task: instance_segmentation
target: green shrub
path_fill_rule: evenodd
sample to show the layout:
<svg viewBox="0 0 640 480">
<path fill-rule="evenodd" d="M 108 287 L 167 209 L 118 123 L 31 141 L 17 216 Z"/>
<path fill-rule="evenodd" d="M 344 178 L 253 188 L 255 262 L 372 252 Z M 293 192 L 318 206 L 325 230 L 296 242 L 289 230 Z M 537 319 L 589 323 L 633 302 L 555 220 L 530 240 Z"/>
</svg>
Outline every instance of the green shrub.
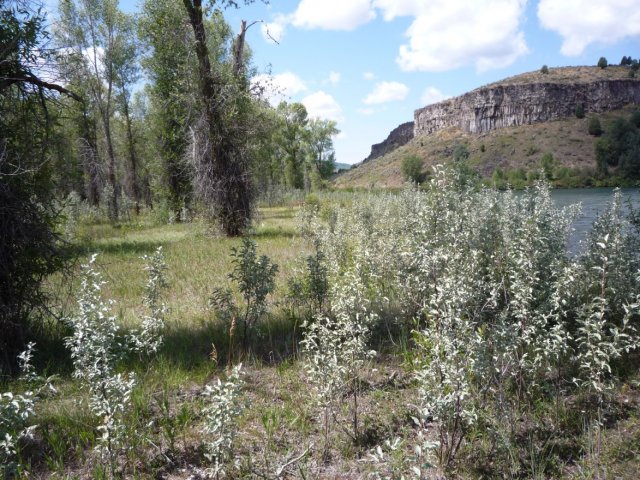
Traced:
<svg viewBox="0 0 640 480">
<path fill-rule="evenodd" d="M 584 104 L 580 103 L 575 106 L 575 114 L 576 118 L 581 119 L 583 119 L 585 116 L 585 111 Z"/>
<path fill-rule="evenodd" d="M 599 136 L 603 133 L 602 130 L 601 124 L 598 118 L 597 117 L 593 117 L 589 119 L 588 129 L 588 133 L 591 135 L 595 136 Z"/>
<path fill-rule="evenodd" d="M 540 71 L 543 74 L 548 74 L 549 72 L 548 66 L 546 64 L 544 65 L 543 65 Z"/>
<path fill-rule="evenodd" d="M 598 61 L 597 66 L 602 69 L 604 69 L 608 66 L 608 62 L 606 58 L 604 57 L 600 57 Z"/>
<path fill-rule="evenodd" d="M 422 159 L 416 155 L 411 155 L 404 158 L 401 165 L 401 170 L 406 181 L 418 184 L 422 182 L 424 177 L 422 171 Z"/>
</svg>

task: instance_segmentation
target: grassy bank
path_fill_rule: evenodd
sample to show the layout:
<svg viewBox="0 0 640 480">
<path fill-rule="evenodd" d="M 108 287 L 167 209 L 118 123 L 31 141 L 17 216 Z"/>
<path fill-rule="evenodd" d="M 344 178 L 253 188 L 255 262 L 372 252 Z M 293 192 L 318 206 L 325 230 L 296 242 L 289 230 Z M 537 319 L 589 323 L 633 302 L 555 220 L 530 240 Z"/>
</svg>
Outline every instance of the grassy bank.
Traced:
<svg viewBox="0 0 640 480">
<path fill-rule="evenodd" d="M 422 236 L 413 256 L 442 252 L 464 275 L 450 277 L 461 283 L 447 286 L 447 269 L 442 271 L 443 288 L 463 289 L 476 273 L 465 249 L 477 243 L 471 236 L 477 225 L 508 230 L 532 214 L 517 212 L 518 198 L 507 200 L 514 209 L 513 225 L 495 226 L 481 202 L 493 202 L 487 193 L 472 193 L 469 199 L 447 190 L 440 193 L 380 195 L 341 194 L 328 198 L 311 196 L 305 220 L 299 220 L 300 207 L 263 208 L 249 237 L 256 242 L 258 255 L 267 255 L 279 267 L 267 314 L 257 324 L 246 351 L 240 353 L 244 371 L 241 403 L 247 406 L 238 418 L 233 458 L 224 464 L 229 478 L 402 478 L 603 478 L 632 478 L 640 467 L 638 447 L 640 417 L 640 390 L 635 353 L 612 365 L 615 382 L 605 399 L 560 377 L 560 366 L 535 376 L 535 385 L 519 386 L 518 381 L 529 382 L 524 372 L 514 384 L 509 378 L 499 381 L 467 373 L 469 411 L 483 412 L 464 429 L 460 448 L 452 461 L 438 460 L 443 431 L 432 416 L 424 416 L 425 382 L 416 372 L 430 368 L 428 357 L 439 340 L 434 330 L 427 336 L 429 312 L 410 306 L 423 293 L 403 277 L 396 278 L 402 253 L 415 234 Z M 202 395 L 207 386 L 228 378 L 229 326 L 208 302 L 215 287 L 231 287 L 240 301 L 238 288 L 227 276 L 235 267 L 229 252 L 241 241 L 217 236 L 200 222 L 157 226 L 144 220 L 126 225 L 80 224 L 73 245 L 84 264 L 92 253 L 98 253 L 97 267 L 106 281 L 102 295 L 116 301 L 113 311 L 126 330 L 133 331 L 147 312 L 142 300 L 146 278 L 142 255 L 149 255 L 162 245 L 166 261 L 168 287 L 162 296 L 168 307 L 163 347 L 152 357 L 129 354 L 116 366 L 119 372 L 134 372 L 137 382 L 124 418 L 126 447 L 118 453 L 114 474 L 126 478 L 210 478 L 213 465 L 204 446 L 209 439 L 202 432 L 208 400 Z M 378 353 L 363 360 L 354 383 L 348 383 L 331 405 L 328 433 L 307 356 L 301 353 L 302 323 L 310 314 L 308 306 L 291 294 L 291 279 L 300 278 L 314 252 L 314 239 L 324 238 L 329 277 L 347 289 L 368 277 L 366 311 L 375 314 L 366 346 Z M 41 371 L 59 376 L 54 382 L 57 391 L 40 401 L 30 422 L 38 426 L 33 440 L 25 440 L 19 456 L 20 476 L 27 478 L 109 478 L 111 473 L 96 451 L 101 421 L 87 407 L 88 391 L 71 376 L 72 366 L 61 340 L 70 330 L 57 327 L 39 348 L 35 361 Z M 58 293 L 58 308 L 68 316 L 76 307 L 74 297 L 80 283 L 79 266 L 72 278 L 51 278 L 50 288 Z M 516 282 L 505 262 L 522 250 L 496 251 L 497 264 L 507 283 Z M 443 227 L 467 211 L 470 230 L 462 222 L 452 238 Z M 500 324 L 487 323 L 476 330 L 490 344 Z M 486 323 L 511 314 L 516 307 L 508 302 L 501 314 L 492 313 Z M 440 227 L 424 216 L 432 210 L 444 217 Z M 5 386 L 16 393 L 28 387 L 19 381 Z M 446 215 L 443 205 L 454 200 L 463 202 Z M 519 281 L 535 281 L 531 267 Z M 354 430 L 353 399 L 357 400 L 357 426 Z M 300 225 L 320 235 L 302 236 Z M 548 268 L 548 257 L 541 256 L 539 268 Z M 505 235 L 504 242 L 517 241 L 518 235 Z M 417 233 L 422 221 L 432 229 Z M 350 277 L 354 264 L 362 277 Z M 540 307 L 531 302 L 531 319 Z M 502 401 L 493 388 L 504 388 Z M 445 394 L 452 388 L 436 382 Z M 492 384 L 492 391 L 483 391 L 483 384 Z M 451 252 L 449 242 L 461 242 Z M 333 308 L 343 300 L 337 294 Z"/>
</svg>

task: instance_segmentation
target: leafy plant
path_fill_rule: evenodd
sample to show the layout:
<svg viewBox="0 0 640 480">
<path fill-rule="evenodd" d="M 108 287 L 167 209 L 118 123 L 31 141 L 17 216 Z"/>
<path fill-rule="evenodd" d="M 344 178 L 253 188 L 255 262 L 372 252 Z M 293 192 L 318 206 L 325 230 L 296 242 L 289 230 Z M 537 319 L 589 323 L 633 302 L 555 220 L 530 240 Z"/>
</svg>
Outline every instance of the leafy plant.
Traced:
<svg viewBox="0 0 640 480">
<path fill-rule="evenodd" d="M 236 304 L 232 294 L 229 290 L 221 289 L 216 289 L 210 299 L 210 303 L 225 319 L 230 321 L 230 353 L 233 346 L 235 329 L 239 327 L 243 329 L 243 346 L 246 353 L 249 343 L 249 337 L 254 326 L 267 311 L 267 296 L 275 289 L 275 276 L 278 270 L 278 266 L 272 263 L 266 255 L 257 256 L 255 242 L 245 237 L 240 248 L 232 248 L 231 253 L 234 269 L 229 275 L 230 279 L 236 282 L 243 299 L 242 306 Z"/>
<path fill-rule="evenodd" d="M 207 385 L 203 393 L 205 400 L 203 411 L 205 422 L 202 432 L 207 438 L 205 445 L 207 458 L 214 463 L 214 472 L 215 476 L 224 475 L 225 462 L 232 459 L 232 448 L 237 429 L 237 419 L 244 409 L 240 402 L 243 383 L 241 379 L 241 363 L 232 369 L 227 379 L 223 382 L 219 377 L 215 385 Z"/>
<path fill-rule="evenodd" d="M 112 302 L 106 302 L 102 299 L 101 290 L 104 283 L 101 275 L 94 267 L 97 256 L 94 254 L 83 268 L 81 289 L 78 295 L 78 313 L 67 320 L 74 332 L 64 341 L 71 352 L 74 368 L 73 376 L 81 381 L 88 389 L 90 394 L 89 405 L 95 416 L 103 422 L 98 427 L 99 432 L 97 449 L 101 454 L 103 461 L 107 462 L 108 471 L 111 478 L 115 475 L 117 454 L 126 444 L 126 426 L 123 420 L 130 407 L 132 391 L 136 383 L 134 374 L 124 375 L 115 371 L 116 363 L 122 356 L 125 350 L 115 316 L 111 314 Z"/>
<path fill-rule="evenodd" d="M 167 288 L 167 283 L 165 273 L 167 269 L 162 248 L 160 245 L 151 257 L 144 255 L 142 259 L 146 262 L 145 269 L 148 273 L 148 279 L 145 289 L 144 305 L 149 309 L 149 315 L 144 316 L 142 321 L 141 330 L 131 337 L 134 350 L 142 354 L 150 355 L 157 352 L 161 346 L 163 341 L 164 319 L 167 309 L 165 304 L 161 302 L 161 298 L 162 290 Z"/>
</svg>

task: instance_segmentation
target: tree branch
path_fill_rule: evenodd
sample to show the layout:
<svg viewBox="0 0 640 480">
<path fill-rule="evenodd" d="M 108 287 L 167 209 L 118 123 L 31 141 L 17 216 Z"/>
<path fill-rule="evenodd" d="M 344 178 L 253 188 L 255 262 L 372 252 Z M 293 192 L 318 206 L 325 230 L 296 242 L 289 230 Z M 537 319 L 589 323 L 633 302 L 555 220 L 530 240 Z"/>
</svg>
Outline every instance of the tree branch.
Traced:
<svg viewBox="0 0 640 480">
<path fill-rule="evenodd" d="M 77 101 L 81 102 L 84 100 L 79 95 L 59 85 L 44 81 L 31 74 L 24 74 L 12 77 L 4 77 L 2 80 L 5 85 L 8 86 L 19 83 L 26 83 L 49 90 L 53 90 L 70 97 Z"/>
</svg>

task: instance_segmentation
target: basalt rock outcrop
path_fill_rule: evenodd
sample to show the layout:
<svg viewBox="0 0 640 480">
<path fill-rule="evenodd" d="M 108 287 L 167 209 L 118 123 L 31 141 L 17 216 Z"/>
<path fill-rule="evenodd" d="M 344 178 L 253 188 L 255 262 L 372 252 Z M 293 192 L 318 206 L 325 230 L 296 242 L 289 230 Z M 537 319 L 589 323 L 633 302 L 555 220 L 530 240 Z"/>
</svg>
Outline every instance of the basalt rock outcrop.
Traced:
<svg viewBox="0 0 640 480">
<path fill-rule="evenodd" d="M 586 112 L 601 112 L 617 109 L 629 104 L 640 104 L 640 79 L 613 79 L 574 83 L 565 83 L 541 82 L 526 84 L 486 86 L 460 96 L 418 109 L 414 113 L 414 136 L 418 136 L 432 133 L 446 127 L 457 127 L 466 132 L 477 134 L 504 127 L 525 125 L 543 122 L 573 115 L 578 104 L 582 104 Z"/>
<path fill-rule="evenodd" d="M 414 122 L 406 122 L 395 128 L 383 142 L 372 145 L 370 155 L 362 161 L 363 163 L 382 156 L 409 142 L 414 136 Z"/>
</svg>

